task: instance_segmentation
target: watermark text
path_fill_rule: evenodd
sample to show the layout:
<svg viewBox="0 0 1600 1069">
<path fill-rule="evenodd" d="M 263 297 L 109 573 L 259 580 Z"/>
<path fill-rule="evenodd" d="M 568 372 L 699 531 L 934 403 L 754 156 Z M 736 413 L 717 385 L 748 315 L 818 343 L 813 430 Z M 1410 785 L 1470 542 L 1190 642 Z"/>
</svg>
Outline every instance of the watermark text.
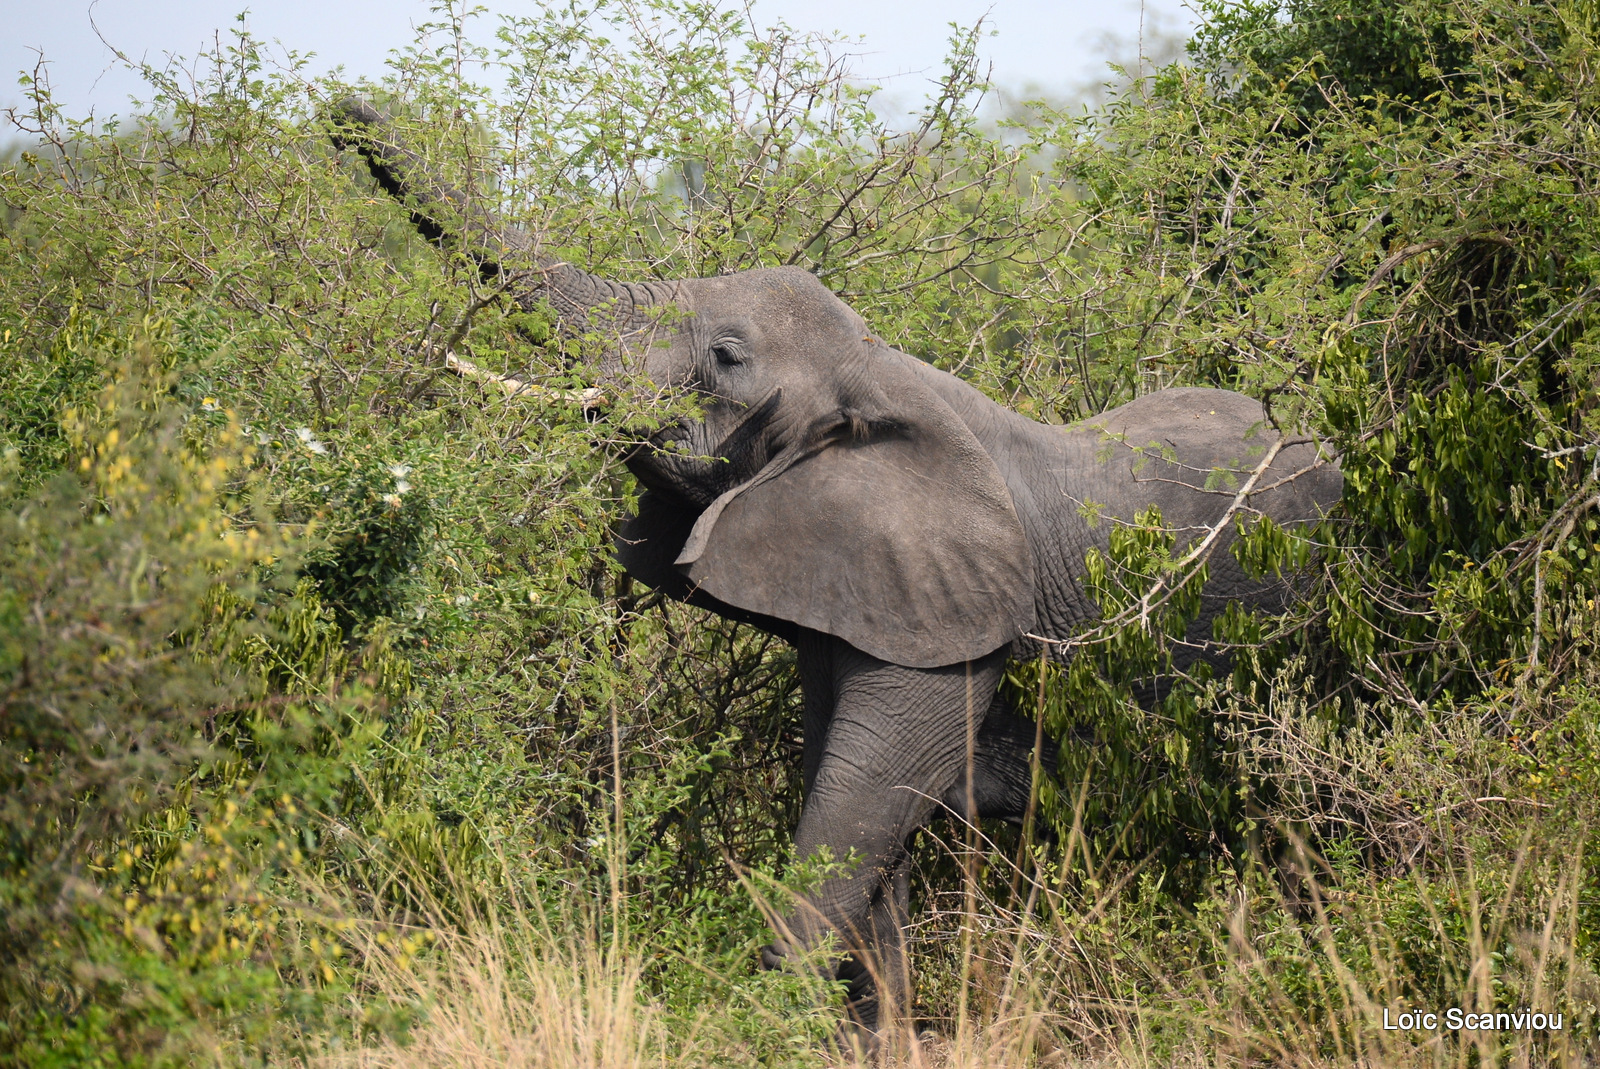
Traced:
<svg viewBox="0 0 1600 1069">
<path fill-rule="evenodd" d="M 1411 1010 L 1391 1012 L 1387 1007 L 1383 1011 L 1382 1028 L 1387 1031 L 1428 1031 L 1557 1032 L 1563 1030 L 1565 1014 L 1538 1012 L 1528 1010 L 1483 1012 L 1465 1011 L 1457 1006 L 1440 1011 Z"/>
</svg>

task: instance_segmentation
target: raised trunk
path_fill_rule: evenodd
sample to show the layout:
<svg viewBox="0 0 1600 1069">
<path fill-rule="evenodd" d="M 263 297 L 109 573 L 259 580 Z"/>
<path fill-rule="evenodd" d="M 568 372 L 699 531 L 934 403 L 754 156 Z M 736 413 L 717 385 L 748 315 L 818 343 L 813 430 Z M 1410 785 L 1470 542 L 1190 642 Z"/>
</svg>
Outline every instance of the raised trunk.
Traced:
<svg viewBox="0 0 1600 1069">
<path fill-rule="evenodd" d="M 475 262 L 484 281 L 500 281 L 519 306 L 530 311 L 546 303 L 556 314 L 555 329 L 570 336 L 591 332 L 614 335 L 623 345 L 652 329 L 657 317 L 652 310 L 673 300 L 669 284 L 616 283 L 541 252 L 539 239 L 499 216 L 462 191 L 437 179 L 423 160 L 392 136 L 389 122 L 371 105 L 350 97 L 334 107 L 331 118 L 334 125 L 333 142 L 339 148 L 353 147 L 364 159 L 378 185 L 405 205 L 418 232 L 442 248 L 458 251 Z"/>
</svg>

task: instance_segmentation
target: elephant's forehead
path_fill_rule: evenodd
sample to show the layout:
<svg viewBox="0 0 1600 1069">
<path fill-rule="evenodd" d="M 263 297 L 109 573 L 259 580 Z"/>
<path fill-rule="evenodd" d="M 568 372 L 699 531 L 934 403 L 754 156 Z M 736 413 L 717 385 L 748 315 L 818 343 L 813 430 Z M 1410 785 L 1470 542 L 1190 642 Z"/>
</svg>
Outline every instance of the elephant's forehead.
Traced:
<svg viewBox="0 0 1600 1069">
<path fill-rule="evenodd" d="M 699 317 L 748 317 L 763 331 L 783 331 L 801 329 L 810 332 L 833 330 L 852 332 L 861 329 L 861 319 L 810 273 L 796 266 L 752 270 L 726 276 L 696 280 L 685 289 L 689 298 L 687 310 Z"/>
</svg>

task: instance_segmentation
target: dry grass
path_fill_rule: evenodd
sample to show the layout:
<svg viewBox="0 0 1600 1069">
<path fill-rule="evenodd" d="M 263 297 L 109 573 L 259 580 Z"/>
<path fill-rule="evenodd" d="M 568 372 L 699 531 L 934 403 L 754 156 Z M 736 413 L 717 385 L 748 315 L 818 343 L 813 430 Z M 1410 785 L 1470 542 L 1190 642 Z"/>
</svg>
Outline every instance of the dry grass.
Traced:
<svg viewBox="0 0 1600 1069">
<path fill-rule="evenodd" d="M 1156 873 L 1103 865 L 1074 881 L 1018 872 L 991 843 L 980 856 L 990 875 L 979 887 L 937 897 L 916 922 L 913 941 L 923 965 L 923 1006 L 944 1014 L 952 1065 L 1141 1067 L 1203 1065 L 1422 1067 L 1593 1065 L 1600 1056 L 1594 1032 L 1600 993 L 1592 952 L 1582 946 L 1586 878 L 1580 821 L 1505 822 L 1499 842 L 1481 825 L 1434 852 L 1423 866 L 1380 873 L 1353 858 L 1340 865 L 1302 849 L 1301 874 L 1291 898 L 1273 873 L 1218 878 L 1190 913 L 1160 905 Z M 1562 1013 L 1561 1031 L 1402 1031 L 1383 1027 L 1408 1009 L 1443 1011 L 1455 1007 L 1466 1013 L 1521 1010 Z M 946 846 L 963 870 L 961 846 Z M 1016 886 L 1029 893 L 1020 910 Z"/>
<path fill-rule="evenodd" d="M 898 1069 L 1094 1069 L 1234 1065 L 1391 1069 L 1488 1065 L 1573 1067 L 1591 1064 L 1595 1050 L 1580 1021 L 1600 1000 L 1600 984 L 1575 945 L 1580 897 L 1578 857 L 1541 858 L 1526 844 L 1492 877 L 1467 866 L 1437 879 L 1334 890 L 1311 880 L 1308 906 L 1297 912 L 1271 897 L 1238 885 L 1193 916 L 1190 931 L 1164 948 L 1127 885 L 1072 904 L 1057 890 L 1042 891 L 1026 917 L 978 894 L 945 910 L 937 901 L 919 923 L 925 997 L 952 1011 L 919 1041 L 883 1053 L 880 1064 Z M 642 966 L 654 949 L 644 937 L 620 946 L 586 928 L 530 913 L 512 913 L 443 930 L 429 947 L 373 938 L 364 949 L 363 1004 L 415 1007 L 417 1020 L 405 1034 L 376 1035 L 351 1049 L 328 1049 L 309 1063 L 319 1067 L 574 1069 L 633 1069 L 646 1066 L 851 1065 L 850 1054 L 797 1043 L 777 1053 L 753 1049 L 719 1018 L 729 1007 L 709 1004 L 688 1021 L 648 988 Z M 1561 1033 L 1407 1033 L 1382 1030 L 1382 1014 L 1417 1005 L 1411 996 L 1429 983 L 1446 992 L 1446 1004 L 1472 1011 L 1515 1004 L 1565 1012 Z M 1417 905 L 1404 928 L 1395 926 L 1397 896 Z M 947 998 L 962 976 L 969 995 L 954 1007 Z M 1454 917 L 1477 918 L 1478 936 L 1462 932 Z"/>
<path fill-rule="evenodd" d="M 396 943 L 372 944 L 367 948 L 365 979 L 370 999 L 420 1009 L 420 1021 L 400 1035 L 384 1035 L 352 1051 L 328 1054 L 314 1065 L 371 1069 L 491 1069 L 642 1069 L 649 1066 L 718 1064 L 691 1027 L 686 1034 L 641 992 L 639 959 L 593 940 L 559 941 L 543 926 L 519 915 L 509 923 L 486 921 L 443 937 L 417 959 Z"/>
<path fill-rule="evenodd" d="M 1323 858 L 1302 847 L 1285 871 L 1216 869 L 1207 891 L 1178 908 L 1151 867 L 1095 861 L 1078 829 L 1022 869 L 975 828 L 956 828 L 939 864 L 970 877 L 926 902 L 911 931 L 923 1032 L 888 1042 L 875 1061 L 889 1069 L 1153 1069 L 1157 1067 L 1273 1065 L 1303 1069 L 1464 1069 L 1469 1066 L 1573 1067 L 1597 1064 L 1600 979 L 1581 941 L 1586 919 L 1585 820 L 1572 814 L 1523 815 L 1429 806 L 1429 825 L 1402 843 L 1431 845 L 1414 864 Z M 373 1006 L 404 1008 L 414 1021 L 407 1030 L 369 1029 L 365 1041 L 309 1059 L 318 1067 L 616 1069 L 650 1066 L 849 1066 L 862 1059 L 818 1038 L 832 1026 L 816 985 L 793 990 L 784 1009 L 748 974 L 716 977 L 702 1006 L 671 989 L 671 939 L 626 923 L 625 887 L 614 882 L 608 901 L 504 906 L 416 929 L 409 939 L 373 929 L 355 949 L 363 963 L 352 1018 L 370 1019 Z M 1383 1028 L 1385 1013 L 1453 1008 L 1469 1013 L 1523 1008 L 1564 1015 L 1560 1032 L 1406 1032 Z M 461 885 L 449 896 L 456 903 L 484 901 L 479 889 Z"/>
</svg>

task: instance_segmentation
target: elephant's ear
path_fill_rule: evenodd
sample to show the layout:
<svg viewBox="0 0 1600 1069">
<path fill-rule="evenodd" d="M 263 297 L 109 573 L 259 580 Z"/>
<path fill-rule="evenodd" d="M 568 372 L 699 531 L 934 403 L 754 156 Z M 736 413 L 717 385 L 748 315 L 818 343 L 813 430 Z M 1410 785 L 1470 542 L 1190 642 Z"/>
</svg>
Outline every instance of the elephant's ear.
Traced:
<svg viewBox="0 0 1600 1069">
<path fill-rule="evenodd" d="M 625 519 L 616 533 L 615 543 L 618 560 L 633 578 L 670 597 L 697 605 L 729 618 L 753 624 L 792 641 L 798 639 L 792 623 L 725 604 L 696 587 L 674 564 L 692 531 L 700 510 L 655 491 L 647 491 L 640 497 L 637 513 Z"/>
<path fill-rule="evenodd" d="M 893 416 L 862 437 L 834 442 L 792 463 L 768 471 L 723 495 L 702 513 L 676 562 L 692 583 L 725 603 L 836 636 L 880 659 L 912 667 L 938 667 L 986 655 L 1031 628 L 1033 620 L 1033 560 L 1008 490 L 993 461 L 951 408 L 920 383 L 906 382 L 893 391 Z"/>
</svg>

